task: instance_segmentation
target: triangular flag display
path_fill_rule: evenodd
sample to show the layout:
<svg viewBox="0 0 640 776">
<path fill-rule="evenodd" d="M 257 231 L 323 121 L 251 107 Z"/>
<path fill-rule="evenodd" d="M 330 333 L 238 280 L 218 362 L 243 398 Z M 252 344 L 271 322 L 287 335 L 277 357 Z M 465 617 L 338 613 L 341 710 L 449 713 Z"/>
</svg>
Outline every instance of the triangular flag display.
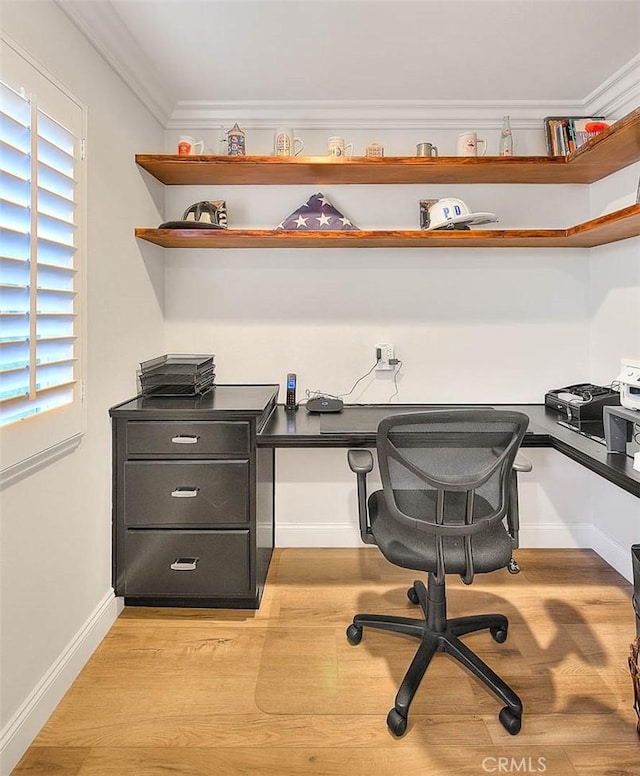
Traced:
<svg viewBox="0 0 640 776">
<path fill-rule="evenodd" d="M 339 211 L 333 205 L 322 192 L 313 195 L 302 205 L 279 224 L 276 228 L 286 230 L 360 230 Z"/>
</svg>

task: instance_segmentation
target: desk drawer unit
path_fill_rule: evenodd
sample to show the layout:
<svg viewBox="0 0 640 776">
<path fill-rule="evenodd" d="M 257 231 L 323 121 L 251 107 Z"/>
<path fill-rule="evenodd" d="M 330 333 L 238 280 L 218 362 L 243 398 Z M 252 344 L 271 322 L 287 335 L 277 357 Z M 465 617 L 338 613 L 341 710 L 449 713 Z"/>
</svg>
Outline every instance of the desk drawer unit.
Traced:
<svg viewBox="0 0 640 776">
<path fill-rule="evenodd" d="M 242 460 L 194 461 L 154 461 L 139 460 L 127 461 L 124 466 L 124 519 L 126 527 L 211 527 L 225 525 L 249 525 L 249 460 Z"/>
<path fill-rule="evenodd" d="M 131 421 L 127 424 L 126 439 L 126 456 L 152 456 L 203 457 L 215 455 L 248 455 L 250 448 L 250 424 L 243 422 L 200 421 Z"/>
<path fill-rule="evenodd" d="M 138 397 L 110 409 L 113 437 L 113 582 L 116 595 L 125 597 L 125 605 L 245 608 L 258 608 L 274 545 L 274 451 L 257 448 L 256 435 L 274 407 L 278 386 L 217 386 L 214 390 L 197 397 Z"/>
<path fill-rule="evenodd" d="M 247 596 L 250 590 L 251 578 L 251 567 L 249 531 L 209 531 L 127 530 L 125 561 L 125 595 L 132 596 L 183 598 L 222 596 Z"/>
</svg>

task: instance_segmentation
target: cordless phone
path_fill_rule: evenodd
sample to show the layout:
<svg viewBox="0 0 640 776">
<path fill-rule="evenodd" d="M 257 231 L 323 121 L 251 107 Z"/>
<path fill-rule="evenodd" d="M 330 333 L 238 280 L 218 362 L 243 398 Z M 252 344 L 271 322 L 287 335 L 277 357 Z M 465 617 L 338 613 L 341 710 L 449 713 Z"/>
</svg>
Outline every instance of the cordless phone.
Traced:
<svg viewBox="0 0 640 776">
<path fill-rule="evenodd" d="M 296 402 L 296 391 L 297 377 L 295 373 L 287 373 L 286 397 L 285 410 L 296 410 L 298 406 Z"/>
</svg>

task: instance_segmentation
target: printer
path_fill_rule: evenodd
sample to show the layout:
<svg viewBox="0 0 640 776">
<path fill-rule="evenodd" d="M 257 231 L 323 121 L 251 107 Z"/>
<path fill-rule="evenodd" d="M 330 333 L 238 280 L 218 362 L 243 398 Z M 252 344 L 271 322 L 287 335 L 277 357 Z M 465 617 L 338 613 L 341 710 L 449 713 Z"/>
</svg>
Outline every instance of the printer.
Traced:
<svg viewBox="0 0 640 776">
<path fill-rule="evenodd" d="M 595 420 L 602 421 L 604 407 L 610 405 L 620 405 L 620 397 L 617 391 L 607 386 L 600 386 L 587 383 L 580 383 L 548 391 L 545 395 L 545 405 L 558 412 L 569 421 L 586 421 Z"/>
<path fill-rule="evenodd" d="M 626 358 L 622 358 L 620 364 L 621 371 L 615 381 L 619 384 L 620 402 L 623 407 L 634 410 L 640 410 L 640 359 Z"/>
</svg>

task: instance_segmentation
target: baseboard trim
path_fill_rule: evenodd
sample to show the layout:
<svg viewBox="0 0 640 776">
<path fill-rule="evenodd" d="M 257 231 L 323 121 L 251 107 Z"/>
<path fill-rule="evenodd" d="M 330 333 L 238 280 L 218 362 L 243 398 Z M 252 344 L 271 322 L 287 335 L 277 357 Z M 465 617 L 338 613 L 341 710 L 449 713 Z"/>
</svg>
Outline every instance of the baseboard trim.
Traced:
<svg viewBox="0 0 640 776">
<path fill-rule="evenodd" d="M 593 526 L 589 523 L 576 523 L 567 525 L 550 524 L 538 524 L 534 526 L 521 526 L 519 536 L 520 548 L 551 548 L 558 549 L 591 548 L 593 539 Z"/>
<path fill-rule="evenodd" d="M 344 523 L 300 524 L 279 524 L 276 520 L 276 546 L 292 548 L 315 547 L 325 547 L 338 548 L 357 547 L 362 545 L 358 528 L 354 525 Z"/>
<path fill-rule="evenodd" d="M 359 530 L 354 525 L 342 523 L 304 524 L 276 524 L 276 547 L 329 547 L 333 548 L 362 546 Z M 520 526 L 520 547 L 525 548 L 585 548 L 592 547 L 593 535 L 593 528 L 591 524 L 583 523 L 564 526 L 551 523 L 532 526 Z"/>
<path fill-rule="evenodd" d="M 123 608 L 123 599 L 115 597 L 112 588 L 104 597 L 83 625 L 14 715 L 0 732 L 0 774 L 9 774 L 19 761 L 77 676 L 84 665 L 100 643 Z"/>
<path fill-rule="evenodd" d="M 594 551 L 628 581 L 633 583 L 633 574 L 631 552 L 630 547 L 623 547 L 614 541 L 599 528 L 594 527 L 593 532 L 593 540 L 591 546 Z"/>
</svg>

